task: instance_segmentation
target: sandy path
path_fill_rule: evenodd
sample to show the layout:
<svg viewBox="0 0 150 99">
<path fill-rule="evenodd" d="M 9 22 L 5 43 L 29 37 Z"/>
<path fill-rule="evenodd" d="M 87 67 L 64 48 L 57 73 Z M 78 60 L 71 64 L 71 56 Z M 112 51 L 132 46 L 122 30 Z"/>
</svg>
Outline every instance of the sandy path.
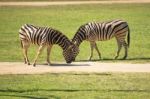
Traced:
<svg viewBox="0 0 150 99">
<path fill-rule="evenodd" d="M 56 5 L 71 5 L 86 4 L 106 4 L 121 3 L 150 3 L 150 0 L 113 0 L 111 1 L 64 1 L 50 2 L 0 2 L 0 6 L 41 6 Z"/>
<path fill-rule="evenodd" d="M 150 64 L 138 64 L 122 63 L 106 63 L 90 62 L 75 62 L 71 64 L 68 65 L 64 63 L 54 64 L 52 66 L 44 65 L 37 65 L 37 67 L 33 67 L 32 65 L 29 66 L 19 62 L 1 62 L 0 65 L 0 74 L 33 74 L 50 73 L 58 73 L 75 72 L 94 72 L 98 73 L 107 72 L 149 72 L 150 74 Z"/>
</svg>

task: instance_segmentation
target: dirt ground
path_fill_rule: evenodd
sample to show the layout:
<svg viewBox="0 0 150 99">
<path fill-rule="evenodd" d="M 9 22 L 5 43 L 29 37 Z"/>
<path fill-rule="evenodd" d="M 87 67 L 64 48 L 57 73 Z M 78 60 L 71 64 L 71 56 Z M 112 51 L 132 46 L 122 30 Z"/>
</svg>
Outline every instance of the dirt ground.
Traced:
<svg viewBox="0 0 150 99">
<path fill-rule="evenodd" d="M 139 64 L 121 63 L 109 63 L 91 62 L 75 62 L 71 64 L 61 63 L 54 63 L 53 65 L 49 66 L 45 64 L 39 64 L 35 67 L 34 67 L 31 65 L 27 65 L 21 62 L 0 62 L 0 74 L 34 74 L 51 73 L 60 73 L 77 72 L 84 72 L 89 73 L 94 72 L 94 73 L 111 72 L 149 72 L 150 74 L 150 64 Z"/>
<path fill-rule="evenodd" d="M 55 2 L 57 1 L 49 2 L 0 2 L 0 6 L 41 6 L 56 5 L 71 5 L 86 4 L 106 4 L 121 3 L 150 3 L 150 0 L 109 0 L 111 1 L 107 0 L 109 1 L 59 1 Z"/>
</svg>

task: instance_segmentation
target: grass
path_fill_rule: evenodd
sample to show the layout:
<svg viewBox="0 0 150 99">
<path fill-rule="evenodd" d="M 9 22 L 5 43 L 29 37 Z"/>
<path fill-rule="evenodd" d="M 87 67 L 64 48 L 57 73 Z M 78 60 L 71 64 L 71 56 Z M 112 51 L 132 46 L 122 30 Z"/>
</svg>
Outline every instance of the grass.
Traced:
<svg viewBox="0 0 150 99">
<path fill-rule="evenodd" d="M 146 99 L 150 98 L 150 74 L 148 73 L 125 73 L 127 74 L 121 73 L 99 73 L 101 74 L 95 73 L 90 74 L 80 73 L 70 73 L 68 74 L 52 74 L 32 75 L 0 75 L 0 98 L 3 99 L 21 99 L 19 98 L 26 99 Z"/>
<path fill-rule="evenodd" d="M 87 22 L 96 21 L 102 21 L 116 19 L 122 19 L 127 21 L 129 25 L 131 32 L 131 45 L 129 49 L 129 56 L 127 60 L 123 61 L 123 62 L 144 63 L 149 63 L 150 61 L 150 44 L 149 40 L 150 36 L 150 14 L 149 12 L 150 8 L 150 4 L 99 4 L 91 5 L 79 5 L 57 6 L 35 7 L 26 7 L 14 6 L 12 7 L 8 6 L 4 7 L 0 7 L 0 52 L 1 50 L 0 57 L 0 61 L 23 61 L 23 59 L 18 36 L 18 31 L 22 24 L 29 23 L 36 25 L 43 26 L 48 26 L 53 27 L 60 30 L 65 34 L 71 39 L 75 33 L 79 26 Z M 99 48 L 102 54 L 103 59 L 102 62 L 122 62 L 121 60 L 112 60 L 114 56 L 117 49 L 117 45 L 115 39 L 113 39 L 108 41 L 102 42 L 97 42 Z M 90 54 L 90 47 L 88 42 L 83 42 L 80 47 L 80 52 L 77 58 L 77 61 L 83 60 L 87 60 Z M 51 60 L 56 61 L 64 61 L 61 48 L 55 45 L 52 49 L 51 56 Z M 37 47 L 31 47 L 29 51 L 29 55 L 31 62 L 35 56 L 35 52 Z M 44 60 L 45 62 L 46 55 L 45 50 L 40 57 L 39 60 L 43 62 Z M 98 58 L 96 51 L 94 54 L 94 59 Z M 123 49 L 120 56 L 121 57 L 123 57 Z M 84 50 L 87 49 L 86 51 Z"/>
</svg>

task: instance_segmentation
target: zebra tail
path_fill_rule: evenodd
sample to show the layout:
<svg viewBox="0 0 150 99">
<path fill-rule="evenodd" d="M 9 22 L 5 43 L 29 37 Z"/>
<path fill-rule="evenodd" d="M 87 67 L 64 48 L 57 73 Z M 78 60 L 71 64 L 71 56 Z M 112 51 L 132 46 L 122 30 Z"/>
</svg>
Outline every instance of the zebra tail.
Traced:
<svg viewBox="0 0 150 99">
<path fill-rule="evenodd" d="M 128 27 L 128 34 L 127 38 L 128 48 L 130 45 L 130 29 Z"/>
</svg>

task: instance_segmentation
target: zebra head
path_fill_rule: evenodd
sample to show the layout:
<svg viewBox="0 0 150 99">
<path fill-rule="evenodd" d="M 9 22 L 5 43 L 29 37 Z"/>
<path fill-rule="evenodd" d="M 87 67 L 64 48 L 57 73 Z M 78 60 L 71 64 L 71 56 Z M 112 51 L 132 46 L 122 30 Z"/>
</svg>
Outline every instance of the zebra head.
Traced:
<svg viewBox="0 0 150 99">
<path fill-rule="evenodd" d="M 63 51 L 63 55 L 67 63 L 72 63 L 70 62 L 75 61 L 75 58 L 79 52 L 79 50 L 77 46 L 75 44 L 71 43 L 71 44 L 67 49 Z"/>
</svg>

